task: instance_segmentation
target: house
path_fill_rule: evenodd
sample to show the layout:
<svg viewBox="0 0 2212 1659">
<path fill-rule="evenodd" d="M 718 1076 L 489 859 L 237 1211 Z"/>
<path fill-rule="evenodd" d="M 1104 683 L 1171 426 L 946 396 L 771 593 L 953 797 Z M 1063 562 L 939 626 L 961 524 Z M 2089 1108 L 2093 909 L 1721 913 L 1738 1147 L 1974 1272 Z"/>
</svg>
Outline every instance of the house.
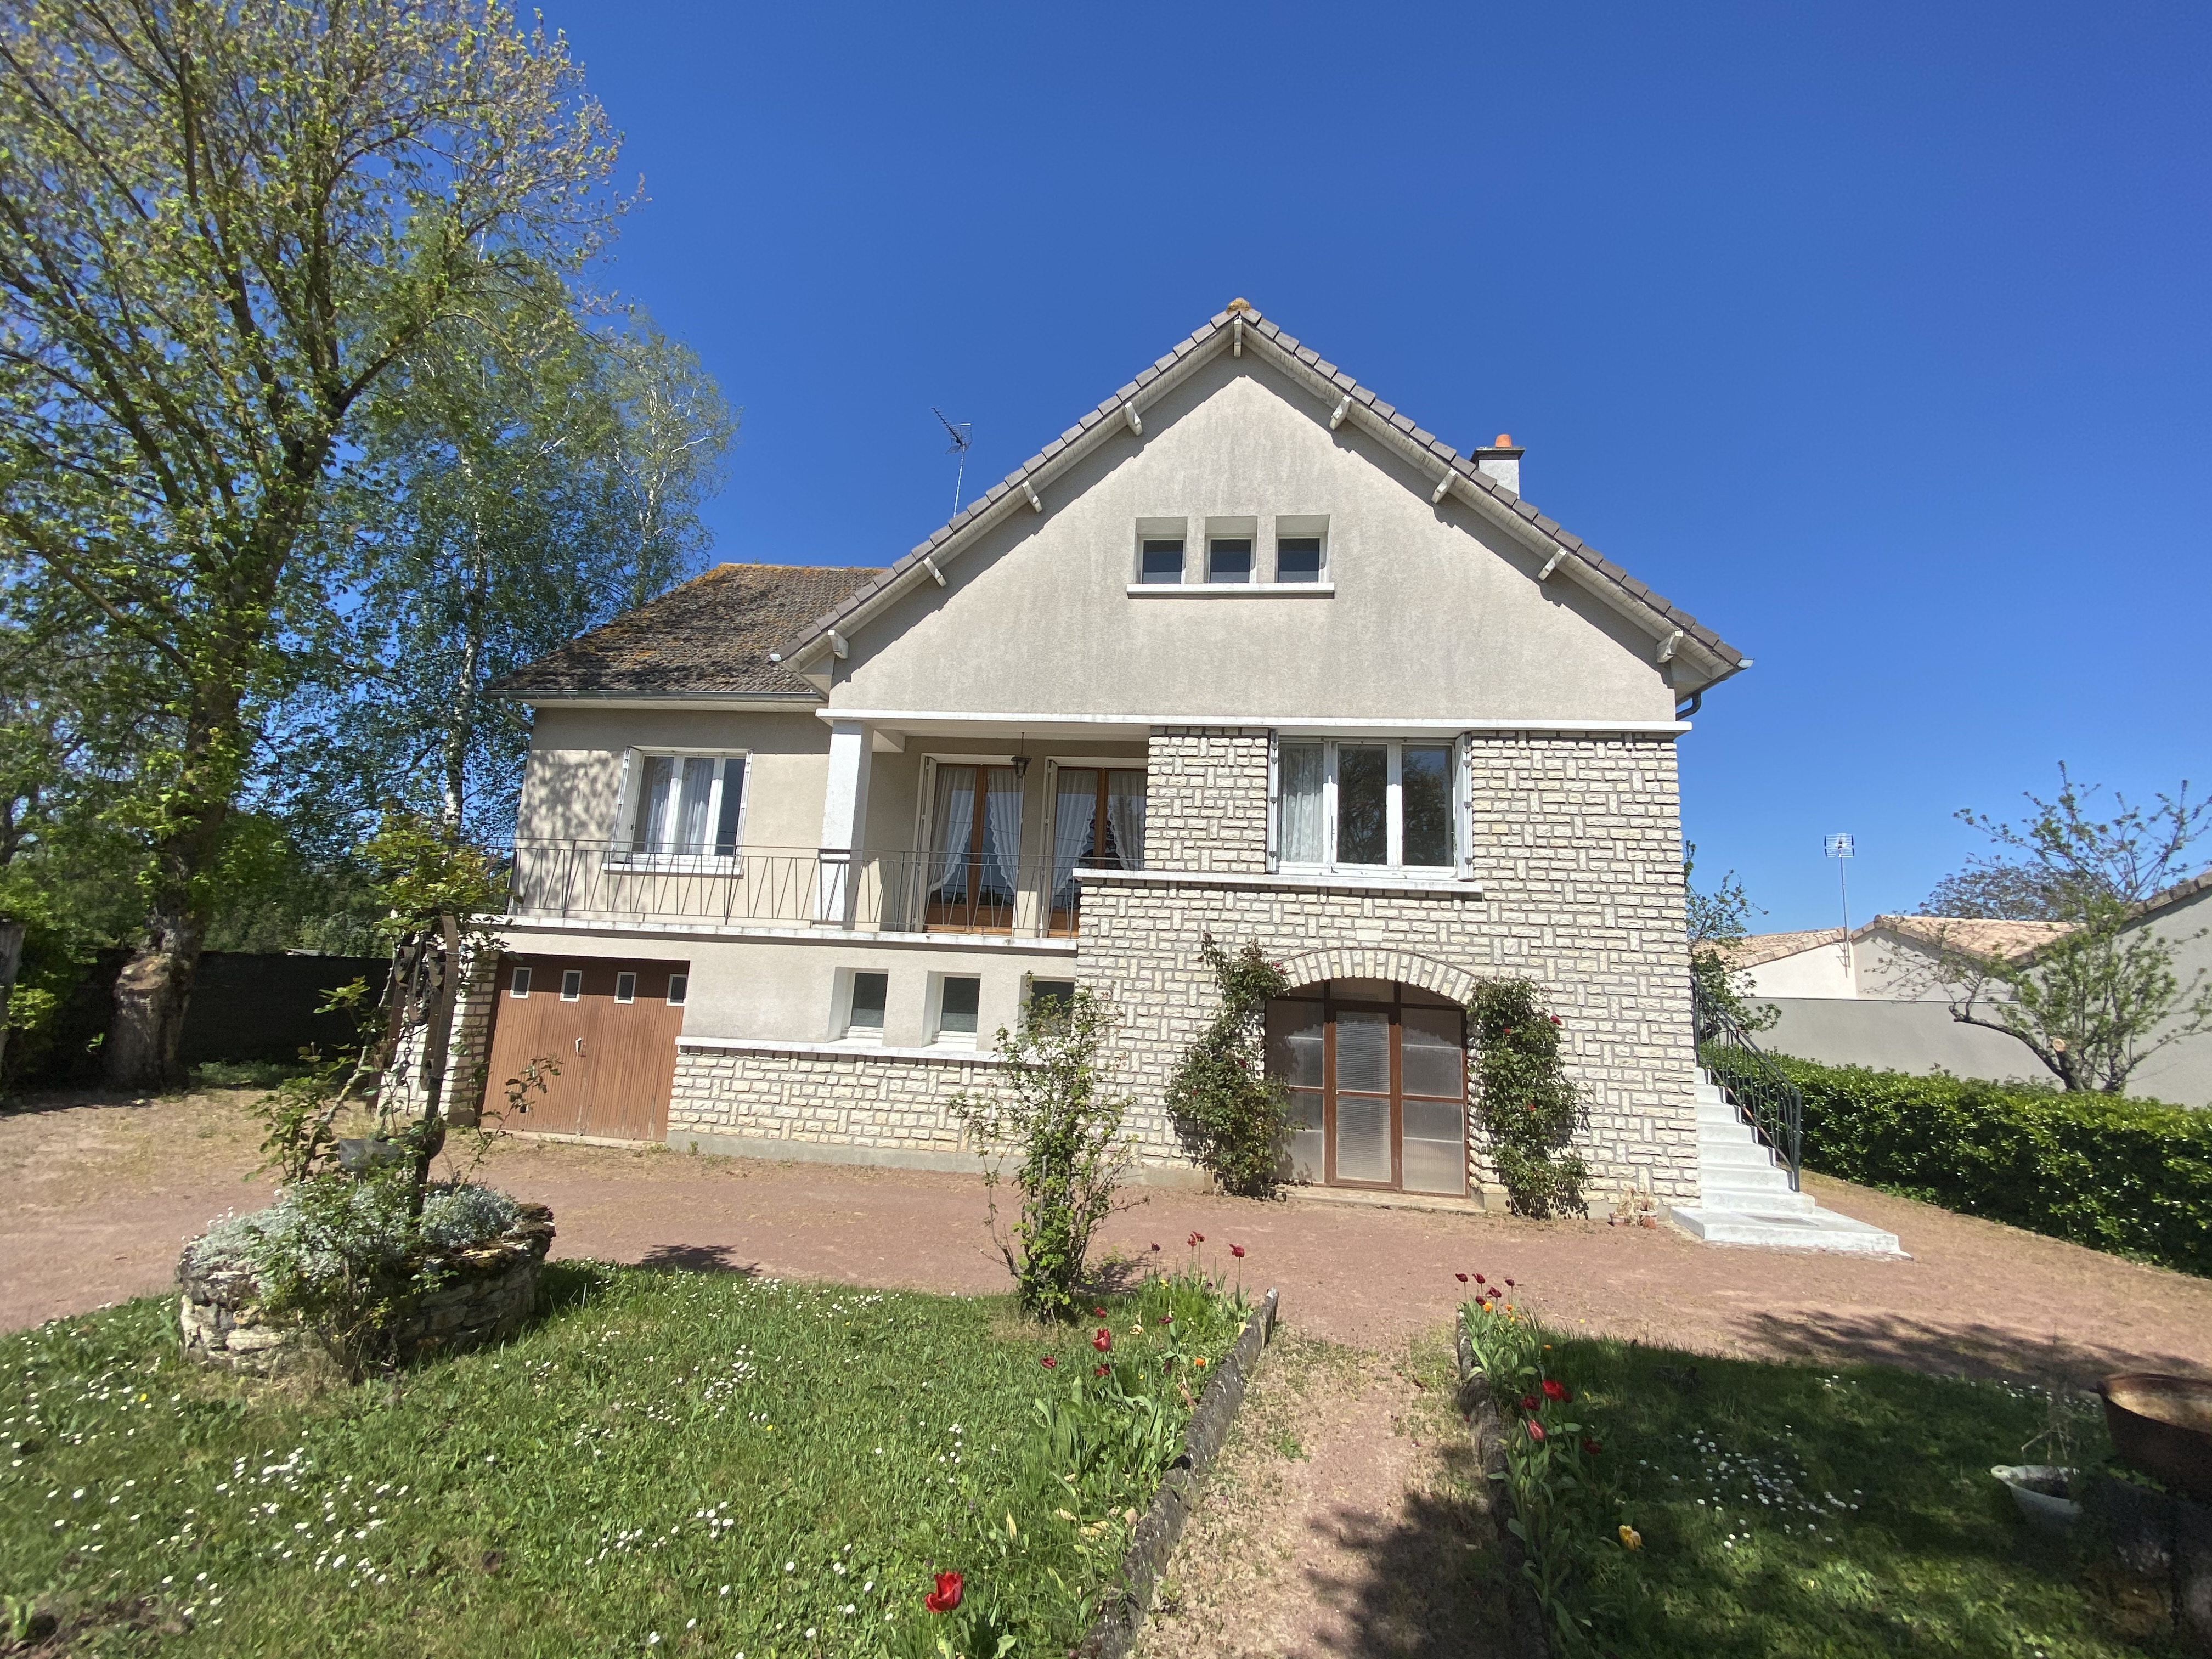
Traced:
<svg viewBox="0 0 2212 1659">
<path fill-rule="evenodd" d="M 947 1103 L 993 1082 L 993 1032 L 1081 984 L 1116 1005 L 1142 1180 L 1198 1182 L 1162 1103 L 1170 1074 L 1214 1011 L 1200 941 L 1260 945 L 1297 988 L 1267 1013 L 1269 1061 L 1291 1090 L 1297 1178 L 1351 1191 L 1479 1200 L 1488 1177 L 1465 1098 L 1463 1004 L 1484 975 L 1530 975 L 1552 998 L 1589 1110 L 1580 1141 L 1598 1205 L 1625 1191 L 1692 1206 L 1701 1188 L 1675 746 L 1704 693 L 1749 665 L 1739 651 L 1528 503 L 1511 441 L 1456 451 L 1239 301 L 1183 341 L 886 569 L 725 564 L 506 678 L 495 689 L 533 712 L 500 975 L 471 1006 L 476 1044 L 489 1029 L 491 1094 L 539 1054 L 561 1066 L 531 1120 L 540 1130 L 763 1156 L 973 1169 Z"/>
<path fill-rule="evenodd" d="M 1774 1051 L 1826 1063 L 2048 1084 L 2051 1075 L 2026 1047 L 2002 1031 L 1956 1021 L 1950 1010 L 1966 988 L 1943 970 L 1945 951 L 2025 962 L 2070 929 L 2064 923 L 1882 914 L 1849 934 L 1835 928 L 1750 935 L 1721 948 L 1748 1002 L 1775 1011 L 1776 1021 L 1760 1040 Z M 2149 930 L 2172 947 L 2179 984 L 2212 983 L 2212 872 L 2170 886 L 2138 906 L 2127 930 Z M 2130 1079 L 2129 1093 L 2195 1107 L 2212 1103 L 2212 1033 L 2182 1036 L 2154 1052 Z M 1984 1004 L 2008 995 L 2002 984 L 1984 984 Z M 2181 1023 L 2170 1020 L 2154 1042 Z"/>
</svg>

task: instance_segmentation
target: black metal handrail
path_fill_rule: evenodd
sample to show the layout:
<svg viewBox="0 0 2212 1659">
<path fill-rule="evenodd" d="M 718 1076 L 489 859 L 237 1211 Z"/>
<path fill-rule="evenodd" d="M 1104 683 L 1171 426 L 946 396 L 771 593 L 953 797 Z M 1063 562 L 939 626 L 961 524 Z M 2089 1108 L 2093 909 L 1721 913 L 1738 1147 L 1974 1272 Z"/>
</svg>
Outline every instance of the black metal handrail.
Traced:
<svg viewBox="0 0 2212 1659">
<path fill-rule="evenodd" d="M 1759 1047 L 1731 1011 L 1708 994 L 1705 986 L 1692 976 L 1693 1026 L 1698 1059 L 1729 1100 L 1786 1167 L 1792 1191 L 1800 1189 L 1803 1102 L 1802 1092 Z"/>
</svg>

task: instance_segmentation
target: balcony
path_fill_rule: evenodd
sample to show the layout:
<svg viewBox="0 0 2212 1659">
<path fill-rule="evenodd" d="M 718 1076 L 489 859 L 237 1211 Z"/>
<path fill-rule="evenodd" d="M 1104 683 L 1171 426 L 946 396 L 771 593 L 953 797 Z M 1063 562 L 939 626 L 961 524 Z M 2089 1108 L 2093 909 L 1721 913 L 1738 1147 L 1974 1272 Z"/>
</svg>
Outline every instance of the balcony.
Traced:
<svg viewBox="0 0 2212 1659">
<path fill-rule="evenodd" d="M 857 851 L 849 856 L 801 848 L 746 848 L 732 853 L 638 850 L 632 842 L 526 841 L 515 843 L 509 886 L 509 915 L 535 920 L 688 923 L 714 927 L 848 927 L 865 931 L 1072 939 L 1079 932 L 1080 885 L 1071 866 L 1054 870 L 1046 859 L 1009 860 L 977 854 Z"/>
</svg>

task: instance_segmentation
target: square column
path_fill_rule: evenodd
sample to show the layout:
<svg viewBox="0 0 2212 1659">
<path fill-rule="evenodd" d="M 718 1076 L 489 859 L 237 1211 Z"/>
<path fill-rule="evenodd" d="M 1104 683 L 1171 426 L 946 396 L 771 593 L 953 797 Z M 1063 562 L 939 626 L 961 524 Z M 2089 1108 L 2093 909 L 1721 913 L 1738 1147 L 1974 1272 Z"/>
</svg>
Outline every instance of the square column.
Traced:
<svg viewBox="0 0 2212 1659">
<path fill-rule="evenodd" d="M 854 925 L 857 894 L 856 867 L 862 857 L 872 744 L 870 732 L 862 721 L 833 721 L 819 849 L 818 878 L 815 921 L 823 925 L 848 927 Z"/>
</svg>

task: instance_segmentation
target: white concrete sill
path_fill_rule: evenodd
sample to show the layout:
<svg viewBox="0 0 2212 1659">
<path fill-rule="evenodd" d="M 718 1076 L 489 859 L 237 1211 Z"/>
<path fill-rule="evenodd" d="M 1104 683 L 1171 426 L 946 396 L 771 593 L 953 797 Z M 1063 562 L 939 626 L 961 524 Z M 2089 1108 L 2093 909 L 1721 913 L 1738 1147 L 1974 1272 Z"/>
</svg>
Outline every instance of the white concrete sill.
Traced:
<svg viewBox="0 0 2212 1659">
<path fill-rule="evenodd" d="M 935 1046 L 922 1048 L 891 1047 L 861 1042 L 808 1042 L 756 1039 L 683 1036 L 677 1040 L 679 1050 L 787 1054 L 869 1060 L 880 1060 L 997 1066 L 1006 1063 L 997 1054 L 972 1048 Z"/>
<path fill-rule="evenodd" d="M 1320 598 L 1332 598 L 1336 591 L 1334 582 L 1304 583 L 1224 583 L 1130 584 L 1125 589 L 1127 597 L 1146 599 Z"/>
<path fill-rule="evenodd" d="M 1306 891 L 1390 895 L 1419 897 L 1475 899 L 1484 896 L 1480 884 L 1471 880 L 1445 879 L 1411 880 L 1347 873 L 1254 873 L 1145 870 L 1079 869 L 1075 872 L 1079 881 L 1137 885 L 1165 885 L 1212 889 Z"/>
</svg>

